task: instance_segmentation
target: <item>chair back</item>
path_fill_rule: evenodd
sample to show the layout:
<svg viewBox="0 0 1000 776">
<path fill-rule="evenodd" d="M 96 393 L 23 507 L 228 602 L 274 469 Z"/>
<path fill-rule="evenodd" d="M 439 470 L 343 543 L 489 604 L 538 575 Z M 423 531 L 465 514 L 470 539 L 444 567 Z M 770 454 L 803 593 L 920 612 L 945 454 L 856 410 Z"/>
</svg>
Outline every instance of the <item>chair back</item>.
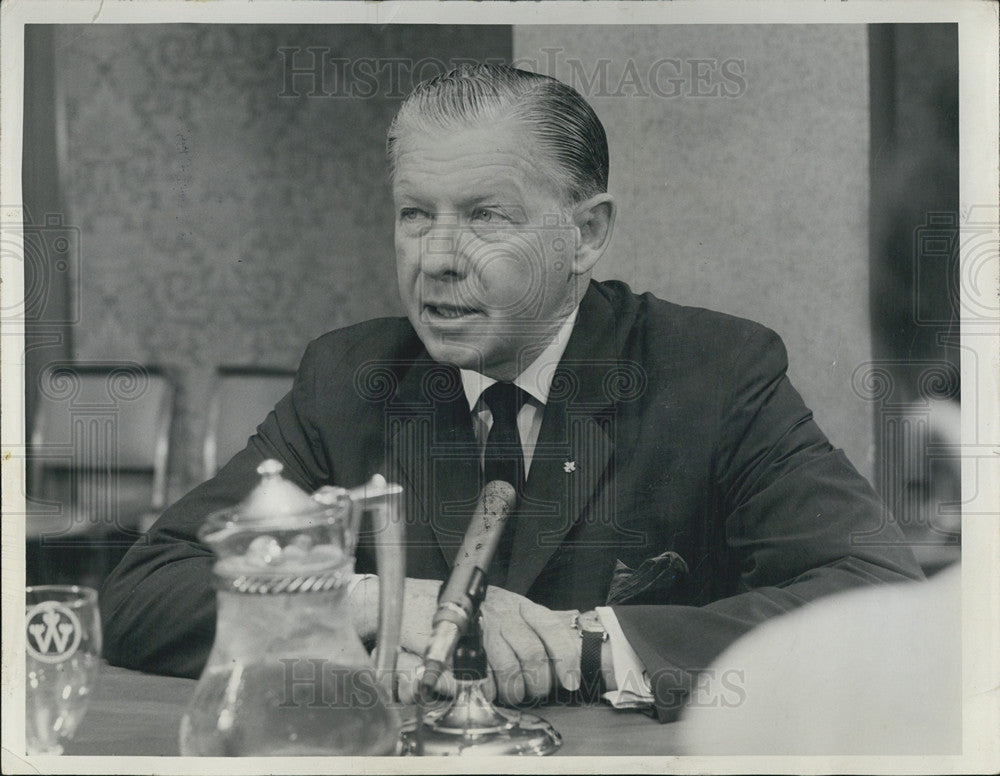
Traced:
<svg viewBox="0 0 1000 776">
<path fill-rule="evenodd" d="M 291 390 L 295 371 L 286 369 L 261 367 L 224 366 L 218 369 L 209 409 L 203 448 L 204 470 L 205 480 L 213 477 L 221 466 L 246 446 L 249 438 L 281 398 Z"/>
<path fill-rule="evenodd" d="M 175 395 L 173 382 L 158 369 L 132 362 L 56 362 L 49 365 L 40 373 L 38 399 L 30 447 L 29 497 L 36 505 L 35 514 L 43 524 L 42 515 L 90 515 L 86 522 L 90 529 L 107 522 L 110 513 L 127 526 L 142 512 L 165 507 L 170 434 Z"/>
</svg>

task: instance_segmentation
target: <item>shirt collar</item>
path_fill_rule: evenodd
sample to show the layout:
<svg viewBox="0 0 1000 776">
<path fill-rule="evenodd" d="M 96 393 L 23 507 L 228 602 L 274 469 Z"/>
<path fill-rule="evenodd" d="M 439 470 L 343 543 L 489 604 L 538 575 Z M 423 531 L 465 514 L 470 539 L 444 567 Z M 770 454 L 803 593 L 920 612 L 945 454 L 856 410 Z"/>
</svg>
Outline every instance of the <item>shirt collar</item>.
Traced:
<svg viewBox="0 0 1000 776">
<path fill-rule="evenodd" d="M 555 370 L 562 357 L 575 324 L 579 308 L 577 306 L 567 317 L 551 342 L 539 355 L 513 382 L 542 405 L 546 404 Z M 474 408 L 483 392 L 498 381 L 472 370 L 459 369 L 465 393 L 470 409 Z"/>
</svg>

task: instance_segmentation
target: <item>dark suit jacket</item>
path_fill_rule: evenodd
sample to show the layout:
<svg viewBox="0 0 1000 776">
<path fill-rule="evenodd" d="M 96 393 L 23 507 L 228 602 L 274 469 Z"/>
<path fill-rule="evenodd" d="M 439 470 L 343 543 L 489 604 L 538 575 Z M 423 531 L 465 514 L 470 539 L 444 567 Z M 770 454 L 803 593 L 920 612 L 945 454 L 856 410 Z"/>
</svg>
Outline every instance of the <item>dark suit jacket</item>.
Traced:
<svg viewBox="0 0 1000 776">
<path fill-rule="evenodd" d="M 868 484 L 826 439 L 786 376 L 786 351 L 776 334 L 753 322 L 633 294 L 623 283 L 592 283 L 553 383 L 520 507 L 506 587 L 553 609 L 586 608 L 606 604 L 616 568 L 619 582 L 650 559 L 672 550 L 682 561 L 615 610 L 626 635 L 651 675 L 661 720 L 674 718 L 698 671 L 757 622 L 834 591 L 869 583 L 920 577 L 918 566 Z M 246 446 L 220 473 L 169 508 L 110 576 L 101 596 L 109 661 L 154 672 L 196 676 L 206 660 L 216 626 L 211 553 L 195 536 L 205 515 L 241 500 L 256 481 L 255 466 L 269 456 L 285 462 L 285 474 L 310 492 L 323 484 L 358 485 L 377 471 L 406 486 L 408 577 L 445 579 L 482 485 L 470 415 L 457 369 L 433 362 L 406 319 L 380 319 L 326 334 L 308 346 L 291 393 L 280 401 Z M 358 570 L 371 570 L 373 554 L 363 536 L 358 553 Z"/>
</svg>

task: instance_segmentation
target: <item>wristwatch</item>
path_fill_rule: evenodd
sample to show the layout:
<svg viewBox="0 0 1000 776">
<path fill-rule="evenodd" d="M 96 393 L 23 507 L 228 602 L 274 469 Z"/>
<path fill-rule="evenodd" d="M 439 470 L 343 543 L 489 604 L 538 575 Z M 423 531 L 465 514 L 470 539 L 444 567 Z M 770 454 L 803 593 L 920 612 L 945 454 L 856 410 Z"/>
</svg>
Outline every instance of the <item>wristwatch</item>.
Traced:
<svg viewBox="0 0 1000 776">
<path fill-rule="evenodd" d="M 581 681 L 580 692 L 587 700 L 596 700 L 604 690 L 604 686 L 601 657 L 603 644 L 608 640 L 609 636 L 602 624 L 599 616 L 594 610 L 574 615 L 573 626 L 578 630 L 582 641 L 580 670 L 581 674 Z"/>
</svg>

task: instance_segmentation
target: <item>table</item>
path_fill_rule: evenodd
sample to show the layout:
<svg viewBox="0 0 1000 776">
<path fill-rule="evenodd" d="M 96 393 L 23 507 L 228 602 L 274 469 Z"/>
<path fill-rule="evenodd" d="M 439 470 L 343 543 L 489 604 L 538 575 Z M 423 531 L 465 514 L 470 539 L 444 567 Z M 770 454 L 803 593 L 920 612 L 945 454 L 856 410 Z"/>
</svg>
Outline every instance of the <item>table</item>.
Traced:
<svg viewBox="0 0 1000 776">
<path fill-rule="evenodd" d="M 74 739 L 66 748 L 67 755 L 145 755 L 178 756 L 178 730 L 185 707 L 196 684 L 194 680 L 150 675 L 104 665 L 95 695 Z M 531 710 L 545 717 L 564 737 L 559 755 L 677 755 L 677 741 L 682 722 L 663 725 L 638 712 L 617 710 L 603 704 L 588 706 L 547 706 Z"/>
</svg>

